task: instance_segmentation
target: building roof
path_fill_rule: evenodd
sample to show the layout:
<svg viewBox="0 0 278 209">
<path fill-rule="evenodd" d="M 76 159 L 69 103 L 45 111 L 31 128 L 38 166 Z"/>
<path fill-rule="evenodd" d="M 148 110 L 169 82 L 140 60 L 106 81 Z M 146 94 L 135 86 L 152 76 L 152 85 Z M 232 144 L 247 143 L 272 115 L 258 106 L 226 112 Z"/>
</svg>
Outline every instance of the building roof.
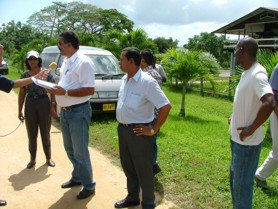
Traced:
<svg viewBox="0 0 278 209">
<path fill-rule="evenodd" d="M 266 24 L 277 24 L 278 22 L 278 8 L 272 8 L 260 7 L 252 12 L 216 30 L 211 33 L 230 34 L 250 35 L 254 33 L 264 33 L 270 27 L 265 27 Z M 273 34 L 273 29 L 270 29 Z"/>
</svg>

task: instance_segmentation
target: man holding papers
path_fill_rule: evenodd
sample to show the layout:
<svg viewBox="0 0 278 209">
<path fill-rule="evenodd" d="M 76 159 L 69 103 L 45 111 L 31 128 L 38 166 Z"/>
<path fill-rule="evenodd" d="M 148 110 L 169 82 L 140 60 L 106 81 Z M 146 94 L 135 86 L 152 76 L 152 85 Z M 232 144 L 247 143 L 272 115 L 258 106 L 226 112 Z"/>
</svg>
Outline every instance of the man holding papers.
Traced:
<svg viewBox="0 0 278 209">
<path fill-rule="evenodd" d="M 89 102 L 90 97 L 94 94 L 95 85 L 94 72 L 94 65 L 88 57 L 79 53 L 79 40 L 77 36 L 74 32 L 68 31 L 62 33 L 59 38 L 58 47 L 60 50 L 66 57 L 60 69 L 60 80 L 57 87 L 56 85 L 51 91 L 56 95 L 56 102 L 61 108 L 61 123 L 64 145 L 67 155 L 73 166 L 72 176 L 68 182 L 62 184 L 61 188 L 70 188 L 74 186 L 83 185 L 82 191 L 77 195 L 77 199 L 83 199 L 95 194 L 95 183 L 93 179 L 91 162 L 88 148 L 89 138 L 89 126 L 90 124 L 92 111 Z"/>
</svg>

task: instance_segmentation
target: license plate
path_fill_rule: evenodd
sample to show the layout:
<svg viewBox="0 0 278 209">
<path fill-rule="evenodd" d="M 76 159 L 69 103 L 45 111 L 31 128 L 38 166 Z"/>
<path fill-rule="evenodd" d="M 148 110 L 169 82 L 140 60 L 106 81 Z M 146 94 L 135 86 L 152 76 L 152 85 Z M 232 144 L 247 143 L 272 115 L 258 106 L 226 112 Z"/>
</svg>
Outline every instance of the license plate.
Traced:
<svg viewBox="0 0 278 209">
<path fill-rule="evenodd" d="M 103 104 L 103 111 L 110 111 L 115 110 L 115 106 L 116 107 L 114 103 L 112 104 Z"/>
</svg>

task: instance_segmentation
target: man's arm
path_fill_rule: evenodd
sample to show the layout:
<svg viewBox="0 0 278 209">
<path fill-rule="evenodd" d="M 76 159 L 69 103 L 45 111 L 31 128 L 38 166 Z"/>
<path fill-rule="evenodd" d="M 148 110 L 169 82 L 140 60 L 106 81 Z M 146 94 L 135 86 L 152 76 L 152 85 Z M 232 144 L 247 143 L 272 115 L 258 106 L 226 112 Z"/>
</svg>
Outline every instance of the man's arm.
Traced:
<svg viewBox="0 0 278 209">
<path fill-rule="evenodd" d="M 28 78 L 20 79 L 14 81 L 14 85 L 13 88 L 19 88 L 27 85 L 32 83 L 33 81 L 31 77 Z M 50 70 L 44 70 L 40 71 L 36 76 L 35 74 L 34 78 L 42 80 L 45 80 L 49 74 Z"/>
<path fill-rule="evenodd" d="M 167 118 L 171 108 L 172 108 L 171 104 L 170 103 L 164 106 L 159 109 L 159 113 L 157 117 L 156 121 L 153 127 L 144 125 L 137 125 L 133 130 L 136 135 L 144 135 L 151 136 L 158 132 L 158 131 L 164 123 L 165 122 Z M 152 134 L 152 130 L 153 128 L 154 132 Z"/>
<path fill-rule="evenodd" d="M 87 96 L 95 94 L 94 93 L 95 88 L 93 87 L 85 87 L 81 88 L 70 90 L 67 91 L 68 96 L 76 97 L 80 97 Z M 66 90 L 63 88 L 59 86 L 55 86 L 52 91 L 51 89 L 50 92 L 56 95 L 64 95 L 66 94 Z"/>
<path fill-rule="evenodd" d="M 236 130 L 242 130 L 240 134 L 240 140 L 242 141 L 247 137 L 252 135 L 258 127 L 260 127 L 267 119 L 268 118 L 275 107 L 275 105 L 274 96 L 271 94 L 266 94 L 260 99 L 262 103 L 262 104 L 259 110 L 255 119 L 251 125 L 247 127 L 241 127 Z"/>
</svg>

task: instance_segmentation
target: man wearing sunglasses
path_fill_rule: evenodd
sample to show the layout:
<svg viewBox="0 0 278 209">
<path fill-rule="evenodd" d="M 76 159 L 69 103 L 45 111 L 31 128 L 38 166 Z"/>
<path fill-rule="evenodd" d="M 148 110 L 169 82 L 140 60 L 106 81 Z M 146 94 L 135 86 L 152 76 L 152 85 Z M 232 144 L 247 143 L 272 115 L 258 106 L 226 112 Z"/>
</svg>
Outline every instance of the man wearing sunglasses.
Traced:
<svg viewBox="0 0 278 209">
<path fill-rule="evenodd" d="M 230 187 L 232 196 L 233 208 L 236 209 L 251 209 L 252 205 L 254 177 L 258 164 L 263 138 L 264 138 L 262 125 L 267 119 L 274 108 L 275 104 L 272 90 L 269 84 L 266 69 L 256 61 L 256 56 L 258 48 L 257 42 L 250 36 L 239 41 L 236 47 L 235 55 L 236 59 L 236 64 L 240 66 L 244 69 L 235 93 L 234 100 L 233 111 L 230 123 L 231 147 L 232 157 L 230 169 Z"/>
</svg>

